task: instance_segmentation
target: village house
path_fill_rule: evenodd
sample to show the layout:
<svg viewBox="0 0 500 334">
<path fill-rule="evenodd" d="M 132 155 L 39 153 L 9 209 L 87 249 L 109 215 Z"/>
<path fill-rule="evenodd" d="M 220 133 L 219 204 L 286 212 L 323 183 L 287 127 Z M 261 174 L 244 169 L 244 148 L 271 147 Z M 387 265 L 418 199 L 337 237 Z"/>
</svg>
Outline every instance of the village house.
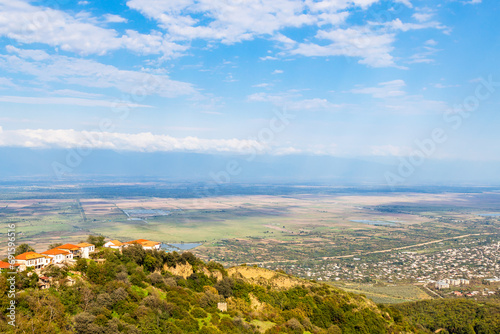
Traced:
<svg viewBox="0 0 500 334">
<path fill-rule="evenodd" d="M 117 240 L 113 240 L 106 242 L 104 245 L 104 247 L 114 249 L 121 249 L 123 245 L 123 243 Z"/>
<path fill-rule="evenodd" d="M 64 250 L 69 252 L 73 254 L 74 258 L 76 256 L 79 256 L 80 248 L 79 246 L 72 244 L 65 244 L 54 248 L 57 249 Z"/>
<path fill-rule="evenodd" d="M 44 267 L 49 264 L 50 264 L 51 260 L 50 256 L 40 254 L 33 252 L 26 252 L 15 257 L 16 264 L 19 264 L 19 270 L 24 271 L 27 267 L 32 267 L 36 269 L 40 269 Z"/>
<path fill-rule="evenodd" d="M 73 254 L 74 257 L 89 258 L 91 252 L 92 254 L 95 250 L 95 245 L 88 243 L 83 242 L 85 243 L 80 243 L 75 245 L 73 244 L 66 244 L 56 247 L 56 249 L 67 251 Z"/>
<path fill-rule="evenodd" d="M 76 245 L 79 247 L 80 247 L 80 255 L 78 255 L 82 258 L 90 258 L 90 253 L 93 253 L 95 250 L 95 245 L 88 243 L 83 242 Z"/>
<path fill-rule="evenodd" d="M 51 262 L 55 264 L 58 263 L 62 263 L 73 259 L 73 254 L 70 252 L 65 250 L 59 249 L 55 248 L 57 249 L 51 249 L 41 253 L 39 253 L 50 257 L 52 260 Z"/>
<path fill-rule="evenodd" d="M 161 243 L 159 242 L 151 241 L 144 239 L 139 239 L 131 241 L 123 243 L 123 247 L 126 247 L 131 245 L 138 244 L 142 246 L 144 250 L 151 250 L 156 249 L 154 250 L 159 250 L 161 246 Z"/>
</svg>

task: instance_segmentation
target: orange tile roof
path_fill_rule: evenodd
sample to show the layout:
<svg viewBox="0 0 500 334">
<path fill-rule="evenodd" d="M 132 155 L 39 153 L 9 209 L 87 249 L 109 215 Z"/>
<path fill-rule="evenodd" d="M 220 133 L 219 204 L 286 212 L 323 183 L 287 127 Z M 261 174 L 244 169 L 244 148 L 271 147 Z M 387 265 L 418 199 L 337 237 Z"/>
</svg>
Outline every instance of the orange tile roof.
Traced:
<svg viewBox="0 0 500 334">
<path fill-rule="evenodd" d="M 24 253 L 19 255 L 15 257 L 15 259 L 20 260 L 30 260 L 44 257 L 46 256 L 33 252 L 26 252 Z"/>
<path fill-rule="evenodd" d="M 78 243 L 77 246 L 82 247 L 87 247 L 94 246 L 93 244 L 82 242 L 84 243 Z"/>
<path fill-rule="evenodd" d="M 138 239 L 129 242 L 125 242 L 125 244 L 139 244 L 145 246 L 153 246 L 161 243 L 159 242 L 151 241 L 144 239 Z"/>
<path fill-rule="evenodd" d="M 144 241 L 146 242 L 142 242 L 141 245 L 147 247 L 152 247 L 161 243 L 157 242 L 151 241 Z"/>
<path fill-rule="evenodd" d="M 0 261 L 0 269 L 10 269 L 10 264 L 6 262 L 2 261 Z"/>
<path fill-rule="evenodd" d="M 71 254 L 71 253 L 65 250 L 59 249 L 55 248 L 57 249 L 51 249 L 41 253 L 39 254 L 52 255 L 56 255 L 65 254 L 63 255 Z"/>
<path fill-rule="evenodd" d="M 82 247 L 72 244 L 66 244 L 56 247 L 57 249 L 70 250 L 78 250 Z"/>
</svg>

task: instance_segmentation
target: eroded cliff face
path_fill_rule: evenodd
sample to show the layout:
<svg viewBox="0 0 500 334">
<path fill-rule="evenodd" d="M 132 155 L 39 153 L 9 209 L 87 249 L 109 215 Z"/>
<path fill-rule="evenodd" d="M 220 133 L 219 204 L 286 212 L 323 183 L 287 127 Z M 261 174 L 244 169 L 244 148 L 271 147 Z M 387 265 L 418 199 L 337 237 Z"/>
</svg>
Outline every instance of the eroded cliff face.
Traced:
<svg viewBox="0 0 500 334">
<path fill-rule="evenodd" d="M 262 268 L 256 267 L 239 266 L 237 267 L 233 267 L 228 269 L 228 276 L 236 278 L 242 278 L 251 283 L 260 285 L 269 286 L 280 289 L 286 289 L 294 287 L 303 285 L 308 286 L 312 284 L 307 281 L 281 273 Z"/>
<path fill-rule="evenodd" d="M 182 277 L 186 279 L 193 274 L 195 270 L 190 263 L 186 262 L 185 264 L 178 264 L 174 266 L 170 267 L 165 264 L 163 269 L 169 272 L 173 275 Z M 204 274 L 209 277 L 215 277 L 219 281 L 223 279 L 223 274 L 218 270 L 210 271 L 204 266 L 200 268 L 196 268 L 196 272 Z"/>
</svg>

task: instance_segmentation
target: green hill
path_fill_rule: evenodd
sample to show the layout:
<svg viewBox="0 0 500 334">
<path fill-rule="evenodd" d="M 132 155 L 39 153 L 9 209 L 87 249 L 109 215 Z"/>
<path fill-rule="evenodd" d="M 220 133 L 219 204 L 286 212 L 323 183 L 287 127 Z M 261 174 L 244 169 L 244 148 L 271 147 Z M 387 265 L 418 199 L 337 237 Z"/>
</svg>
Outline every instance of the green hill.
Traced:
<svg viewBox="0 0 500 334">
<path fill-rule="evenodd" d="M 260 268 L 243 266 L 227 269 L 216 263 L 205 263 L 188 253 L 183 254 L 145 251 L 139 246 L 124 249 L 123 254 L 109 249 L 102 250 L 95 256 L 106 261 L 79 260 L 74 268 L 49 267 L 42 274 L 53 277 L 49 289 L 39 290 L 37 274 L 25 272 L 18 275 L 17 283 L 16 328 L 7 324 L 8 288 L 6 272 L 0 276 L 0 333 L 76 333 L 81 334 L 134 333 L 316 333 L 368 333 L 429 333 L 444 328 L 451 333 L 500 333 L 498 307 L 485 305 L 480 306 L 471 301 L 466 306 L 438 301 L 430 301 L 392 306 L 378 306 L 364 296 L 346 292 L 325 284 L 319 284 Z M 218 303 L 227 303 L 227 311 L 218 310 Z M 433 310 L 442 321 L 433 318 Z"/>
</svg>

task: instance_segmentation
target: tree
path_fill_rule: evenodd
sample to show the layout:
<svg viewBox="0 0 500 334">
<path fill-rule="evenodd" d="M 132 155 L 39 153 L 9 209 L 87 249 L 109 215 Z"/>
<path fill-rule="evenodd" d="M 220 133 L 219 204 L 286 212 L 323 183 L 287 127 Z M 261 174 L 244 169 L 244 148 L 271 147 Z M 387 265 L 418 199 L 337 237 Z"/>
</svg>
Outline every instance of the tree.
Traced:
<svg viewBox="0 0 500 334">
<path fill-rule="evenodd" d="M 54 244 L 50 244 L 48 247 L 48 250 L 56 248 L 63 245 L 62 243 L 52 243 Z"/>
<path fill-rule="evenodd" d="M 35 250 L 29 245 L 25 243 L 21 244 L 16 248 L 15 256 L 22 254 L 26 252 L 35 252 Z"/>
<path fill-rule="evenodd" d="M 87 260 L 83 258 L 79 258 L 76 263 L 75 269 L 80 272 L 85 273 L 87 272 L 88 265 Z"/>
<path fill-rule="evenodd" d="M 105 243 L 104 241 L 105 237 L 103 236 L 99 236 L 89 235 L 87 239 L 87 242 L 96 246 L 97 247 L 102 247 Z"/>
</svg>

